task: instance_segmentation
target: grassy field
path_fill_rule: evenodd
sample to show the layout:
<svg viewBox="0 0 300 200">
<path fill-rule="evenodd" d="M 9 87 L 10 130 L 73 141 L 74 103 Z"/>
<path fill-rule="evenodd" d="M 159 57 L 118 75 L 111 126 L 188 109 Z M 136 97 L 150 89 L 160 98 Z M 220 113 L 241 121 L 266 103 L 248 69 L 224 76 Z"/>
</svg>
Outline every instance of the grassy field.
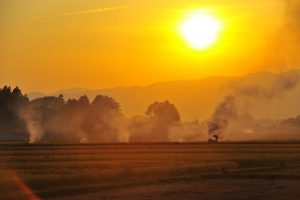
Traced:
<svg viewBox="0 0 300 200">
<path fill-rule="evenodd" d="M 227 143 L 210 145 L 206 144 L 98 144 L 91 145 L 77 144 L 10 144 L 0 144 L 0 160 L 1 164 L 0 179 L 0 199 L 112 199 L 242 199 L 279 199 L 300 199 L 300 193 L 297 188 L 300 184 L 300 143 Z"/>
</svg>

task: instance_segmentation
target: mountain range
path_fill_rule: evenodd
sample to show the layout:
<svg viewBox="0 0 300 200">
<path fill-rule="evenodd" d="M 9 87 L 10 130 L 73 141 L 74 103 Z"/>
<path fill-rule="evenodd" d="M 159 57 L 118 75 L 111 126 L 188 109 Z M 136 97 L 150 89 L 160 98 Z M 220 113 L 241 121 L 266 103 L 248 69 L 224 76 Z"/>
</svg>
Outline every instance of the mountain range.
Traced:
<svg viewBox="0 0 300 200">
<path fill-rule="evenodd" d="M 240 77 L 209 77 L 196 80 L 181 80 L 177 81 L 161 82 L 145 86 L 121 87 L 94 90 L 82 88 L 74 88 L 58 91 L 50 94 L 46 94 L 38 92 L 32 92 L 27 94 L 30 99 L 46 96 L 57 96 L 62 93 L 65 99 L 76 98 L 86 94 L 91 100 L 97 95 L 107 95 L 116 99 L 120 104 L 123 113 L 128 116 L 138 115 L 143 115 L 146 110 L 148 105 L 155 101 L 163 101 L 167 100 L 175 104 L 180 113 L 183 120 L 193 120 L 198 119 L 203 120 L 209 118 L 213 112 L 215 107 L 225 96 L 233 93 L 233 88 L 237 86 L 248 87 L 262 87 L 266 88 L 271 87 L 273 82 L 283 77 L 295 76 L 300 77 L 300 70 L 294 70 L 280 73 L 263 72 L 265 71 L 250 74 Z M 300 81 L 296 85 L 278 97 L 268 101 L 257 98 L 253 98 L 251 103 L 246 106 L 247 112 L 260 119 L 267 118 L 278 119 L 292 117 L 300 114 Z"/>
</svg>

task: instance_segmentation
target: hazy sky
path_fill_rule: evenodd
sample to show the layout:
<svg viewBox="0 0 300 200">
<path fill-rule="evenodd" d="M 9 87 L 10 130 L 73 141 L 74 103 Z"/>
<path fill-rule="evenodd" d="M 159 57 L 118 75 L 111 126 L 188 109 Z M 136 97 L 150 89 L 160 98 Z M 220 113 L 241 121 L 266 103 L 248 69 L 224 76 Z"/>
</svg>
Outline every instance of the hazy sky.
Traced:
<svg viewBox="0 0 300 200">
<path fill-rule="evenodd" d="M 0 0 L 0 84 L 18 85 L 26 91 L 38 91 L 47 92 L 66 88 L 77 87 L 97 88 L 136 85 L 144 85 L 159 81 L 200 78 L 205 76 L 226 75 L 237 76 L 260 70 L 279 71 L 297 67 L 297 59 L 292 56 L 298 53 L 297 49 L 292 45 L 299 38 L 291 36 L 296 31 L 292 28 L 287 31 L 287 26 L 292 27 L 299 21 L 293 20 L 295 11 L 299 11 L 296 1 L 272 0 L 254 0 L 250 1 L 242 0 L 171 0 L 154 0 L 148 1 L 132 0 L 6 0 Z M 222 22 L 222 29 L 216 44 L 205 50 L 197 51 L 190 48 L 180 33 L 179 28 L 188 15 L 195 10 L 206 10 Z"/>
</svg>

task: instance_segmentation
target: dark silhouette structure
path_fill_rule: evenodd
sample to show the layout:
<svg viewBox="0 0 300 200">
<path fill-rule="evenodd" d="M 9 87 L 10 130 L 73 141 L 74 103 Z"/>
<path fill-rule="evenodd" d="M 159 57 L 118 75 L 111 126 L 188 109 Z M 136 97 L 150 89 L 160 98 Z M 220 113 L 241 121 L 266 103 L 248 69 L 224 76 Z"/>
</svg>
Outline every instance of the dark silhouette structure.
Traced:
<svg viewBox="0 0 300 200">
<path fill-rule="evenodd" d="M 209 138 L 208 141 L 209 144 L 214 144 L 219 142 L 218 139 L 219 141 L 219 136 L 217 135 L 212 135 L 212 138 Z"/>
</svg>

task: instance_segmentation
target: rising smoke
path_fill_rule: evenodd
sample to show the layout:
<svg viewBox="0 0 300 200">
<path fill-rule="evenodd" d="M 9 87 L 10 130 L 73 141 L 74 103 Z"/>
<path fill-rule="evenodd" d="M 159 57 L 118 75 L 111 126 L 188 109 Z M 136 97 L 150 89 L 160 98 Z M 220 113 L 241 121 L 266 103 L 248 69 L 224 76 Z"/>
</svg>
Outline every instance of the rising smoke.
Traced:
<svg viewBox="0 0 300 200">
<path fill-rule="evenodd" d="M 43 136 L 45 131 L 44 130 L 41 124 L 42 124 L 41 119 L 40 113 L 36 112 L 31 108 L 27 108 L 26 110 L 24 109 L 23 108 L 20 112 L 21 118 L 23 118 L 26 124 L 28 132 L 29 132 L 29 143 L 35 143 L 38 141 L 40 141 Z"/>
<path fill-rule="evenodd" d="M 265 100 L 270 101 L 276 98 L 282 97 L 297 86 L 299 82 L 299 77 L 297 74 L 289 73 L 284 73 L 278 77 L 269 85 L 264 87 L 256 85 L 238 86 L 233 86 L 233 94 L 225 97 L 216 107 L 210 120 L 208 123 L 208 127 L 207 132 L 210 139 L 213 135 L 217 135 L 220 138 L 222 138 L 227 127 L 230 121 L 235 119 L 239 114 L 240 110 L 241 110 L 239 106 L 245 99 L 249 100 L 258 101 Z M 248 109 L 246 112 L 250 112 Z"/>
<path fill-rule="evenodd" d="M 209 137 L 213 136 L 214 135 L 218 135 L 220 139 L 222 136 L 223 138 L 223 134 L 227 126 L 228 126 L 229 120 L 231 120 L 235 118 L 237 114 L 237 109 L 235 103 L 235 97 L 233 96 L 226 96 L 223 100 L 215 109 L 210 121 L 209 120 L 208 127 L 208 133 Z"/>
<path fill-rule="evenodd" d="M 91 104 L 86 96 L 82 96 L 79 100 L 72 99 L 65 102 L 62 96 L 58 97 L 44 97 L 33 100 L 25 107 L 24 107 L 20 113 L 26 124 L 30 136 L 29 139 L 30 143 L 45 141 L 52 141 L 54 142 L 59 141 L 88 142 L 127 142 L 129 137 L 126 129 L 127 123 L 126 117 L 122 115 L 119 104 L 112 98 L 106 96 L 98 95 Z"/>
<path fill-rule="evenodd" d="M 276 3 L 278 3 L 278 9 L 277 13 L 273 13 L 281 20 L 276 20 L 277 25 L 273 27 L 275 28 L 269 30 L 268 34 L 264 34 L 264 42 L 265 46 L 261 46 L 263 54 L 260 66 L 264 69 L 274 70 L 275 69 L 280 71 L 287 70 L 295 68 L 299 68 L 300 60 L 299 54 L 300 36 L 300 0 L 277 0 Z"/>
<path fill-rule="evenodd" d="M 288 49 L 287 54 L 290 56 L 287 58 L 291 59 L 291 62 L 287 64 L 293 64 L 291 65 L 299 64 L 298 47 L 299 49 L 300 39 L 300 4 L 299 0 L 286 0 L 286 11 L 285 9 L 286 15 L 286 20 L 285 29 L 287 34 L 286 39 L 286 48 Z"/>
</svg>

